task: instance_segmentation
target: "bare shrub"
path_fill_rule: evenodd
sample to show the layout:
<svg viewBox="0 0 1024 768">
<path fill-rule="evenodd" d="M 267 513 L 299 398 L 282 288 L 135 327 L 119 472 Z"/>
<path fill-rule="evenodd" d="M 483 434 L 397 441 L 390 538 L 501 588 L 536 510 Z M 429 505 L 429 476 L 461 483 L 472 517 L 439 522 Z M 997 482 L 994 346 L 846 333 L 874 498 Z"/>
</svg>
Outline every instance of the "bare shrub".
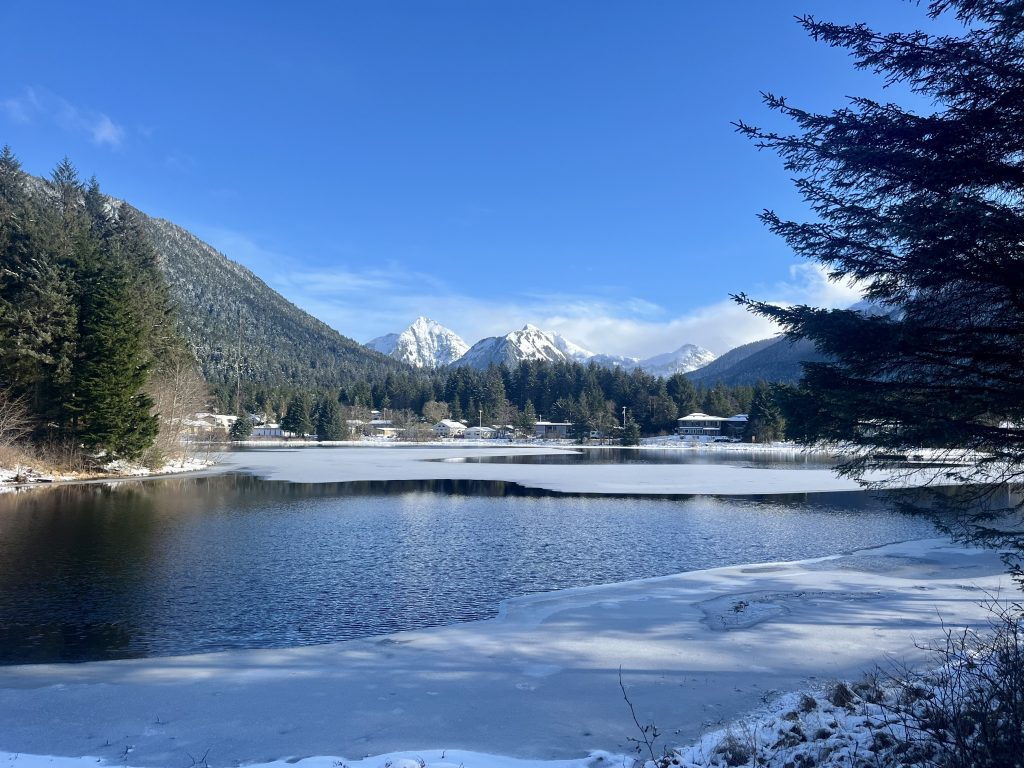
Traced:
<svg viewBox="0 0 1024 768">
<path fill-rule="evenodd" d="M 8 448 L 20 442 L 31 432 L 32 423 L 26 401 L 23 397 L 11 397 L 5 392 L 0 392 L 0 447 Z"/>
<path fill-rule="evenodd" d="M 992 600 L 989 604 L 991 616 L 986 630 L 947 630 L 942 641 L 929 649 L 936 653 L 941 663 L 938 669 L 923 674 L 901 668 L 890 674 L 888 683 L 899 690 L 893 701 L 882 705 L 891 722 L 898 723 L 897 749 L 904 765 L 943 768 L 1021 768 L 1024 764 L 1024 616 L 1020 603 L 1006 605 Z"/>
<path fill-rule="evenodd" d="M 836 682 L 827 692 L 827 699 L 833 706 L 847 708 L 851 707 L 857 699 L 856 696 L 844 682 Z"/>
<path fill-rule="evenodd" d="M 189 455 L 190 444 L 184 439 L 187 433 L 186 420 L 193 414 L 204 409 L 209 397 L 208 388 L 194 361 L 184 355 L 179 355 L 159 366 L 151 377 L 147 390 L 154 402 L 154 411 L 160 418 L 160 430 L 154 443 L 145 458 L 147 464 L 154 466 L 167 459 L 185 460 Z"/>
</svg>

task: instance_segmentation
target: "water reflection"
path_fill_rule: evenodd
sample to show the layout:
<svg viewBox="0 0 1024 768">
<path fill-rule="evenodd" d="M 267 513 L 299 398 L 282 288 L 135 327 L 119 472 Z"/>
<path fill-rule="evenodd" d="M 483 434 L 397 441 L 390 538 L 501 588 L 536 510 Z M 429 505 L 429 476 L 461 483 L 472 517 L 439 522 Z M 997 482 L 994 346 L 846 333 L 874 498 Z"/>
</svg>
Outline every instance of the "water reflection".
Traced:
<svg viewBox="0 0 1024 768">
<path fill-rule="evenodd" d="M 246 474 L 58 487 L 0 497 L 0 663 L 84 660 L 176 654 L 244 647 L 282 647 L 331 641 L 493 616 L 501 599 L 533 592 L 667 574 L 725 564 L 811 557 L 933 533 L 926 520 L 891 513 L 864 493 L 798 494 L 759 497 L 621 498 L 560 495 L 500 481 L 422 481 L 303 484 L 259 480 Z"/>
</svg>

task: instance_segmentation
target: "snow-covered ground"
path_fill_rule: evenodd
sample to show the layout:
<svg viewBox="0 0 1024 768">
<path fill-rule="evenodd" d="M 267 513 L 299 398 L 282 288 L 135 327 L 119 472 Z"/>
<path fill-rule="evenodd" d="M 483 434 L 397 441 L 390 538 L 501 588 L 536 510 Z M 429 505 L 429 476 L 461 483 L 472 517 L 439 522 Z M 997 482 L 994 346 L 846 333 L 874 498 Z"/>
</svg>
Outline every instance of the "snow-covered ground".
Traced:
<svg viewBox="0 0 1024 768">
<path fill-rule="evenodd" d="M 638 734 L 619 688 L 619 671 L 641 723 L 655 723 L 667 736 L 659 746 L 688 745 L 742 715 L 775 702 L 778 693 L 811 688 L 833 678 L 856 678 L 878 661 L 921 659 L 915 643 L 939 637 L 941 629 L 984 620 L 980 599 L 1010 586 L 997 555 L 929 539 L 803 562 L 732 566 L 653 579 L 530 596 L 507 602 L 497 619 L 320 646 L 70 665 L 0 667 L 0 763 L 16 766 L 58 765 L 62 768 L 83 768 L 97 759 L 129 766 L 288 764 L 372 768 L 418 768 L 402 761 L 422 758 L 429 768 L 593 768 L 605 764 L 620 766 Z M 58 755 L 76 760 L 52 762 L 39 755 Z M 784 717 L 778 706 L 768 719 Z"/>
<path fill-rule="evenodd" d="M 198 471 L 211 468 L 217 462 L 204 455 L 169 461 L 159 468 L 150 468 L 140 464 L 122 461 L 112 461 L 96 472 L 73 474 L 63 474 L 42 472 L 27 466 L 0 467 L 0 493 L 24 485 L 82 481 L 106 477 L 146 477 Z"/>
<path fill-rule="evenodd" d="M 247 471 L 267 479 L 297 482 L 324 482 L 455 479 L 504 481 L 559 492 L 607 494 L 758 494 L 820 492 L 857 490 L 859 486 L 852 480 L 837 477 L 831 469 L 776 469 L 751 466 L 703 464 L 524 464 L 459 462 L 460 458 L 502 455 L 548 454 L 571 451 L 572 447 L 475 446 L 461 441 L 444 445 L 418 446 L 390 443 L 386 450 L 355 443 L 341 449 L 325 448 L 281 447 L 221 454 L 219 464 L 220 470 Z M 798 450 L 791 447 L 775 449 L 790 452 Z M 729 444 L 721 444 L 723 453 Z"/>
</svg>

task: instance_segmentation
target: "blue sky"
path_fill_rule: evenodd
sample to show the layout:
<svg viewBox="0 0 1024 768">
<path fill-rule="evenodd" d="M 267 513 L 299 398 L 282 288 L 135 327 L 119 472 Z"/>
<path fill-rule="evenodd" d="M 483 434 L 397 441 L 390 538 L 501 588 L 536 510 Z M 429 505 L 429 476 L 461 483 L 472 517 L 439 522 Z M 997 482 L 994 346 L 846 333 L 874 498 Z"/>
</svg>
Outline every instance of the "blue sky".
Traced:
<svg viewBox="0 0 1024 768">
<path fill-rule="evenodd" d="M 779 92 L 799 106 L 825 111 L 852 95 L 882 96 L 878 77 L 854 70 L 846 54 L 809 40 L 792 18 L 802 12 L 839 21 L 866 21 L 881 30 L 933 28 L 921 6 L 899 0 L 735 0 L 731 3 L 577 0 L 427 0 L 301 3 L 221 2 L 51 2 L 6 0 L 0 64 L 0 143 L 9 143 L 29 172 L 45 175 L 65 154 L 109 193 L 186 227 L 256 273 L 294 302 L 358 341 L 401 328 L 422 313 L 454 329 L 470 342 L 533 322 L 601 353 L 648 355 L 696 342 L 718 353 L 772 331 L 731 304 L 727 295 L 740 290 L 770 300 L 836 305 L 854 300 L 852 288 L 830 285 L 761 226 L 755 215 L 766 206 L 798 217 L 803 210 L 778 159 L 737 136 L 729 122 L 778 123 L 761 105 L 759 91 Z"/>
</svg>

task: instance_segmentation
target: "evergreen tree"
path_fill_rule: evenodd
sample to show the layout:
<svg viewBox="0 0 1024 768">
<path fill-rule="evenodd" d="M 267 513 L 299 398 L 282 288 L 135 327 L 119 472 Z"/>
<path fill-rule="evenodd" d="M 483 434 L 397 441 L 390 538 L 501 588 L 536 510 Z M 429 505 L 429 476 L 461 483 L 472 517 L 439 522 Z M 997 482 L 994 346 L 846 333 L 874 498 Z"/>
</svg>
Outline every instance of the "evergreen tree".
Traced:
<svg viewBox="0 0 1024 768">
<path fill-rule="evenodd" d="M 517 425 L 523 434 L 529 437 L 535 436 L 536 423 L 538 419 L 532 400 L 526 399 L 525 406 L 519 419 Z"/>
<path fill-rule="evenodd" d="M 229 432 L 230 439 L 236 441 L 243 441 L 248 439 L 252 434 L 254 428 L 252 419 L 247 414 L 241 414 L 232 426 Z"/>
<path fill-rule="evenodd" d="M 293 433 L 301 437 L 314 431 L 308 400 L 303 393 L 298 393 L 291 400 L 288 405 L 285 417 L 281 421 L 281 427 L 285 430 Z"/>
<path fill-rule="evenodd" d="M 744 438 L 749 441 L 760 442 L 771 442 L 785 438 L 785 421 L 783 417 L 782 410 L 775 397 L 775 391 L 766 385 L 756 389 L 752 404 L 748 414 L 748 421 L 744 434 Z"/>
<path fill-rule="evenodd" d="M 928 7 L 931 17 L 954 14 L 964 28 L 959 36 L 935 36 L 920 32 L 879 34 L 861 25 L 836 25 L 805 17 L 799 21 L 815 39 L 850 51 L 858 68 L 871 70 L 916 92 L 929 109 L 923 113 L 861 97 L 829 114 L 813 114 L 769 94 L 767 105 L 795 122 L 796 132 L 790 135 L 739 125 L 758 145 L 778 151 L 816 217 L 802 224 L 766 211 L 763 220 L 799 254 L 822 262 L 832 278 L 860 280 L 876 311 L 824 310 L 803 306 L 786 308 L 738 297 L 755 312 L 778 321 L 790 337 L 810 339 L 831 361 L 807 365 L 800 394 L 801 430 L 812 438 L 849 441 L 864 448 L 862 457 L 844 468 L 858 478 L 868 466 L 916 448 L 972 449 L 984 457 L 979 463 L 948 469 L 947 480 L 977 483 L 1019 480 L 1024 472 L 1024 276 L 1024 31 L 1020 3 L 991 0 L 937 0 Z"/>
<path fill-rule="evenodd" d="M 321 398 L 317 405 L 316 412 L 316 431 L 319 441 L 336 441 L 344 439 L 346 435 L 345 425 L 342 420 L 339 406 L 335 398 L 330 396 Z"/>
<path fill-rule="evenodd" d="M 82 305 L 80 355 L 75 367 L 73 411 L 77 422 L 76 437 L 88 447 L 101 450 L 115 458 L 136 459 L 151 445 L 159 429 L 158 417 L 151 413 L 153 402 L 145 390 L 150 362 L 139 329 L 139 322 L 131 307 L 131 297 L 127 277 L 115 266 L 107 263 L 94 272 Z"/>
<path fill-rule="evenodd" d="M 36 431 L 40 433 L 48 422 L 56 420 L 59 400 L 57 382 L 66 380 L 70 372 L 77 321 L 74 292 L 67 267 L 59 263 L 55 253 L 55 215 L 29 193 L 20 164 L 9 147 L 4 147 L 0 154 L 0 387 L 16 398 L 26 399 Z"/>
<path fill-rule="evenodd" d="M 636 446 L 640 444 L 641 432 L 639 424 L 631 418 L 628 418 L 622 436 L 621 442 L 623 446 Z"/>
</svg>

